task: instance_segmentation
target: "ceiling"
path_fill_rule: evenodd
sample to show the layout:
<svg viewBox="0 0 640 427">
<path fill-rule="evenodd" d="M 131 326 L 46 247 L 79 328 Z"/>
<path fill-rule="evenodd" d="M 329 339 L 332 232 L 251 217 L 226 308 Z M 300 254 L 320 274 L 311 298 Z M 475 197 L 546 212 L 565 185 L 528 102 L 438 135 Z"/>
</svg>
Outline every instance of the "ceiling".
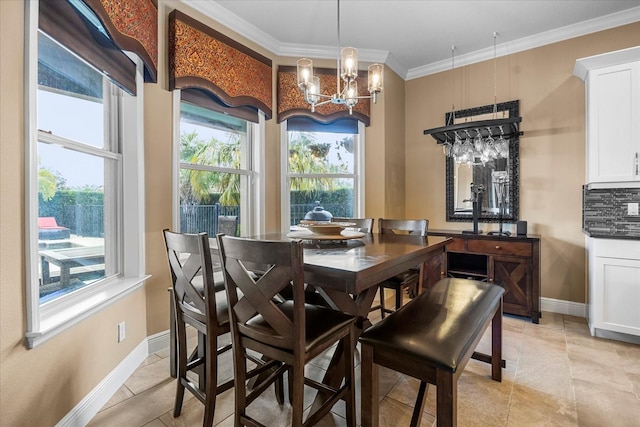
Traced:
<svg viewBox="0 0 640 427">
<path fill-rule="evenodd" d="M 452 58 L 455 67 L 493 58 L 495 33 L 496 55 L 500 56 L 633 22 L 640 21 L 640 0 L 506 0 L 490 1 L 468 0 L 340 0 L 340 30 L 341 46 L 352 46 L 358 48 L 361 62 L 383 62 L 406 80 L 452 68 Z M 323 58 L 336 58 L 338 42 L 337 31 L 337 0 L 181 0 L 190 6 L 280 56 Z M 456 48 L 452 56 L 452 44 Z"/>
</svg>

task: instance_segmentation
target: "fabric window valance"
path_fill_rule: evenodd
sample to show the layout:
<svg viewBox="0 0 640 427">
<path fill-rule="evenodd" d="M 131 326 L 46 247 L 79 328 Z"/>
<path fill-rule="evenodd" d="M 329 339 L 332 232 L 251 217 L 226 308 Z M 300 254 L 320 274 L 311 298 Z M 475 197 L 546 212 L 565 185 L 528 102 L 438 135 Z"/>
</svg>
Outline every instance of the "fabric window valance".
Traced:
<svg viewBox="0 0 640 427">
<path fill-rule="evenodd" d="M 157 0 L 83 0 L 92 9 L 105 26 L 111 37 L 122 50 L 134 52 L 141 58 L 145 66 L 145 82 L 157 82 L 158 50 L 158 13 Z"/>
<path fill-rule="evenodd" d="M 96 18 L 91 10 L 81 1 L 75 1 L 75 6 L 68 1 L 40 0 L 39 5 L 39 29 L 86 61 L 132 95 L 136 94 L 136 86 L 135 77 L 136 65 L 111 39 L 106 33 L 99 22 L 95 22 Z"/>
<path fill-rule="evenodd" d="M 174 9 L 169 16 L 169 90 L 194 88 L 210 92 L 219 100 L 229 107 L 253 107 L 263 111 L 268 120 L 272 115 L 272 61 L 196 20 Z"/>
<path fill-rule="evenodd" d="M 360 99 L 353 109 L 354 114 L 350 115 L 348 109 L 343 106 L 329 103 L 315 108 L 315 112 L 311 112 L 310 106 L 305 100 L 302 92 L 297 85 L 296 67 L 288 66 L 279 66 L 278 71 L 277 101 L 278 111 L 277 119 L 278 123 L 293 117 L 308 117 L 322 124 L 328 124 L 338 120 L 352 118 L 363 122 L 368 127 L 370 123 L 370 99 Z M 314 75 L 319 76 L 322 93 L 328 94 L 336 92 L 336 69 L 330 69 L 314 68 Z M 359 96 L 368 96 L 366 76 L 357 78 Z"/>
<path fill-rule="evenodd" d="M 259 122 L 257 109 L 252 107 L 227 107 L 208 91 L 195 88 L 190 88 L 181 90 L 181 100 L 214 111 L 236 117 L 256 123 Z"/>
</svg>

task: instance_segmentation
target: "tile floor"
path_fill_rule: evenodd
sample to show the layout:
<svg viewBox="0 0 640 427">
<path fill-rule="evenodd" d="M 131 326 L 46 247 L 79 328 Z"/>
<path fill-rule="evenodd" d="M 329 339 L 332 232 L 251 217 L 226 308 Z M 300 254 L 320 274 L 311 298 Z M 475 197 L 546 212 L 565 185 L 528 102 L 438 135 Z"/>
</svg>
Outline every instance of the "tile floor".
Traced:
<svg viewBox="0 0 640 427">
<path fill-rule="evenodd" d="M 585 319 L 545 312 L 538 325 L 519 317 L 505 316 L 503 324 L 503 357 L 508 362 L 501 383 L 491 381 L 489 365 L 473 360 L 468 363 L 458 382 L 458 421 L 460 426 L 591 426 L 640 427 L 640 346 L 591 337 Z M 181 416 L 175 419 L 172 414 L 176 381 L 169 376 L 168 349 L 149 356 L 91 422 L 90 426 L 150 426 L 202 426 L 203 405 L 187 391 Z M 406 426 L 409 422 L 418 386 L 417 380 L 381 368 L 380 397 L 380 426 Z M 251 405 L 253 415 L 267 426 L 283 426 L 291 420 L 290 405 L 277 406 L 272 391 L 268 391 Z M 233 389 L 217 397 L 215 426 L 233 426 Z M 430 386 L 421 426 L 435 426 L 435 386 Z M 322 420 L 322 426 L 345 426 L 344 409 L 339 403 L 330 414 Z M 329 359 L 320 355 L 308 368 L 309 376 L 319 378 Z M 490 353 L 490 335 L 486 332 L 477 350 Z M 232 370 L 230 357 L 223 364 L 220 375 L 229 376 Z M 356 353 L 356 375 L 359 383 L 359 357 Z M 304 401 L 310 406 L 311 390 Z"/>
</svg>

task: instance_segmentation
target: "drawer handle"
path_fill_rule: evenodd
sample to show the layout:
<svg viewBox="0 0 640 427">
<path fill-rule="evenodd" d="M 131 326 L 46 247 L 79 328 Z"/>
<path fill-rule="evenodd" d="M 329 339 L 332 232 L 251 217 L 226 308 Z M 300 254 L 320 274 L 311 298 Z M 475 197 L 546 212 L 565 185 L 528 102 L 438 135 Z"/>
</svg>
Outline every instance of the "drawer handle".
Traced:
<svg viewBox="0 0 640 427">
<path fill-rule="evenodd" d="M 502 248 L 498 245 L 497 246 L 496 244 L 495 249 L 499 249 L 498 250 Z"/>
</svg>

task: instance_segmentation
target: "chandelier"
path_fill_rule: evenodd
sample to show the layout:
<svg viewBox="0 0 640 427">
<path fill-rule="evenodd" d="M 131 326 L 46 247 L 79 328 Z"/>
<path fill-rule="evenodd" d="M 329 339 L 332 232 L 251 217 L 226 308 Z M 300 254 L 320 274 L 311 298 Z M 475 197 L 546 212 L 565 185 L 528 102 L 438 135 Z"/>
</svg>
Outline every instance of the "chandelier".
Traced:
<svg viewBox="0 0 640 427">
<path fill-rule="evenodd" d="M 502 158 L 509 158 L 509 140 L 523 134 L 519 130 L 520 117 L 497 118 L 497 102 L 496 55 L 496 41 L 497 33 L 494 31 L 494 98 L 493 119 L 469 122 L 455 125 L 455 108 L 452 101 L 452 112 L 448 115 L 447 126 L 426 130 L 423 134 L 432 136 L 438 144 L 442 144 L 446 155 L 451 158 L 458 164 L 484 164 L 490 161 Z M 452 46 L 452 71 L 454 66 L 455 46 Z"/>
<path fill-rule="evenodd" d="M 314 76 L 312 59 L 302 58 L 297 61 L 297 79 L 298 87 L 303 91 L 305 100 L 311 105 L 311 111 L 315 112 L 315 107 L 330 103 L 344 105 L 351 115 L 353 107 L 357 104 L 359 99 L 372 99 L 375 104 L 377 100 L 377 94 L 383 90 L 383 64 L 373 64 L 368 67 L 368 86 L 369 96 L 358 96 L 357 78 L 358 74 L 358 53 L 356 48 L 346 47 L 340 50 L 340 0 L 337 0 L 337 28 L 338 50 L 336 77 L 336 94 L 326 95 L 321 93 L 320 80 L 318 76 Z"/>
</svg>

